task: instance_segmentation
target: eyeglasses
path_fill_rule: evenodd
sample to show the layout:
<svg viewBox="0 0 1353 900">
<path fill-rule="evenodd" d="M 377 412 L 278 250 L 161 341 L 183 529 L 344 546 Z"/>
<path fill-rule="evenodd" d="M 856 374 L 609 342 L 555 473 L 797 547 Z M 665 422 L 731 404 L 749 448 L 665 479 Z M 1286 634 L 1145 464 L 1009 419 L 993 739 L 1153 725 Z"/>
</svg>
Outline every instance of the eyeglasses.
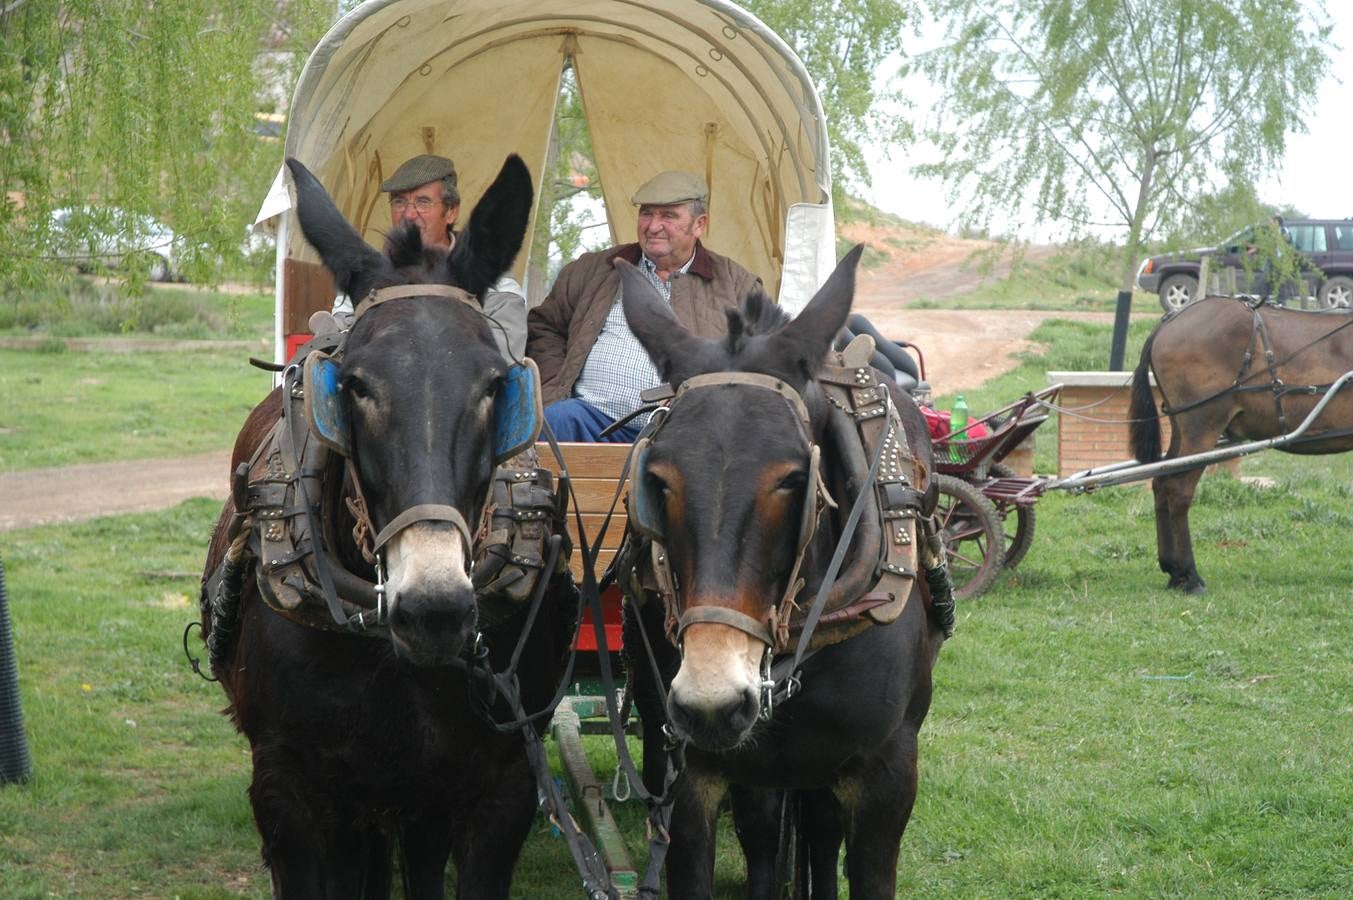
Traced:
<svg viewBox="0 0 1353 900">
<path fill-rule="evenodd" d="M 395 213 L 403 213 L 411 203 L 419 214 L 429 213 L 439 201 L 428 197 L 419 197 L 411 201 L 403 197 L 391 197 L 390 206 Z"/>
</svg>

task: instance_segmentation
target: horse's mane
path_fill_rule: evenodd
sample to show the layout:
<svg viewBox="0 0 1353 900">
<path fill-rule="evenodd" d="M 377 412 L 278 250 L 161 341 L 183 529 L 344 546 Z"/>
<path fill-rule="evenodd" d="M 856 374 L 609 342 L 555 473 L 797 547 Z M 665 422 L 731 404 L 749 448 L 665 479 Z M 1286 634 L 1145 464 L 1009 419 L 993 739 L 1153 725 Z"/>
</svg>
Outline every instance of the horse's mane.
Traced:
<svg viewBox="0 0 1353 900">
<path fill-rule="evenodd" d="M 726 350 L 731 358 L 736 358 L 745 348 L 747 338 L 769 334 L 779 330 L 791 321 L 791 317 L 770 299 L 764 291 L 758 288 L 751 291 L 744 297 L 737 308 L 727 308 L 726 313 L 729 333 L 726 342 Z"/>
<path fill-rule="evenodd" d="M 437 276 L 445 272 L 448 252 L 440 248 L 423 245 L 420 229 L 413 223 L 402 223 L 387 234 L 383 250 L 394 268 L 375 287 L 445 280 Z"/>
</svg>

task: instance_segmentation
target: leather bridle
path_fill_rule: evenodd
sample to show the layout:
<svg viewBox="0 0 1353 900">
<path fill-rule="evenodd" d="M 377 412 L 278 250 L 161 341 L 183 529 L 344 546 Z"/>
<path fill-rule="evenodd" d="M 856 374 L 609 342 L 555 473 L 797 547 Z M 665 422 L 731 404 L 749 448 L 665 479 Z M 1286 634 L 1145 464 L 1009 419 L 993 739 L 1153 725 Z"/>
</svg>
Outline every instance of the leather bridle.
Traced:
<svg viewBox="0 0 1353 900">
<path fill-rule="evenodd" d="M 376 579 L 375 590 L 377 603 L 373 618 L 360 622 L 364 626 L 380 626 L 385 624 L 388 607 L 385 596 L 385 560 L 382 551 L 386 544 L 413 524 L 425 522 L 443 522 L 451 524 L 463 539 L 466 562 L 473 556 L 474 543 L 471 531 L 462 513 L 453 506 L 442 504 L 418 504 L 402 510 L 377 532 L 370 518 L 355 460 L 348 454 L 345 463 L 354 495 L 346 502 L 355 519 L 353 537 L 364 558 L 375 567 Z M 358 305 L 354 313 L 352 325 L 377 306 L 395 300 L 434 296 L 444 297 L 462 302 L 479 312 L 480 306 L 473 296 L 461 288 L 438 283 L 400 285 L 372 290 Z"/>
<path fill-rule="evenodd" d="M 828 491 L 820 469 L 821 449 L 813 439 L 807 406 L 799 392 L 782 380 L 769 375 L 743 372 L 720 372 L 694 376 L 681 384 L 667 406 L 658 408 L 648 429 L 634 447 L 635 477 L 632 487 L 631 519 L 637 529 L 652 540 L 652 557 L 655 579 L 667 610 L 669 632 L 679 646 L 685 629 L 696 623 L 722 624 L 746 633 L 776 653 L 788 645 L 790 616 L 804 581 L 799 575 L 807 549 L 815 533 L 818 519 L 823 509 L 836 506 Z M 656 519 L 655 503 L 642 485 L 647 449 L 668 422 L 682 399 L 697 391 L 730 385 L 750 387 L 771 392 L 783 399 L 791 412 L 810 459 L 809 474 L 811 496 L 805 498 L 794 559 L 783 595 L 764 621 L 727 607 L 704 604 L 681 609 L 679 584 L 672 570 L 662 527 Z"/>
</svg>

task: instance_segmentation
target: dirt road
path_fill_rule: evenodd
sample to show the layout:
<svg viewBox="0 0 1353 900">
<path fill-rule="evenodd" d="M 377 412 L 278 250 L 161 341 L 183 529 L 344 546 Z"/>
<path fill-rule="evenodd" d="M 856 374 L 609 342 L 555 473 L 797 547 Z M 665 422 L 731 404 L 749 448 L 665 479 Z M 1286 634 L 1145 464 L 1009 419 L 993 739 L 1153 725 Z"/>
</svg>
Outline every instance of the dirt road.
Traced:
<svg viewBox="0 0 1353 900">
<path fill-rule="evenodd" d="M 205 496 L 222 499 L 226 496 L 229 461 L 228 450 L 178 459 L 120 462 L 31 470 L 0 476 L 0 531 L 51 523 L 77 521 L 110 514 L 164 509 L 191 497 Z M 910 340 L 922 346 L 929 380 L 937 394 L 970 389 L 1015 366 L 1015 354 L 1029 347 L 1026 335 L 1051 314 L 1028 311 L 990 311 L 916 310 L 872 305 L 863 293 L 859 307 L 885 334 Z M 1057 317 L 1081 317 L 1109 321 L 1108 313 L 1057 313 Z"/>
<path fill-rule="evenodd" d="M 190 498 L 202 496 L 225 499 L 228 483 L 229 451 L 220 451 L 178 459 L 104 463 L 30 470 L 0 476 L 0 531 L 45 524 L 78 521 L 110 514 L 152 511 L 169 507 Z"/>
</svg>

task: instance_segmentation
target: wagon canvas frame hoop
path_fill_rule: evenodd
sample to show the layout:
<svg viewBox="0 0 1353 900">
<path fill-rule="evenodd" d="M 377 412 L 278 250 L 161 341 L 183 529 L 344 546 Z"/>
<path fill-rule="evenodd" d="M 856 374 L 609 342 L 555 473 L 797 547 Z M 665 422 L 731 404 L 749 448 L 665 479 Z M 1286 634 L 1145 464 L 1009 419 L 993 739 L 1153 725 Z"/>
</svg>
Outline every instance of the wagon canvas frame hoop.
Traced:
<svg viewBox="0 0 1353 900">
<path fill-rule="evenodd" d="M 565 66 L 573 66 L 596 160 L 599 184 L 613 243 L 632 239 L 637 213 L 629 199 L 642 182 L 664 168 L 694 170 L 710 183 L 710 229 L 705 243 L 747 266 L 792 315 L 803 306 L 836 264 L 830 156 L 825 115 L 811 77 L 786 43 L 750 13 L 725 0 L 393 0 L 367 0 L 339 20 L 319 43 L 302 70 L 291 104 L 283 155 L 299 158 L 327 186 L 339 208 L 373 246 L 380 246 L 386 226 L 378 186 L 402 161 L 420 153 L 439 153 L 455 160 L 463 208 L 471 209 L 508 152 L 519 152 L 534 174 L 539 195 Z M 278 363 L 298 344 L 311 312 L 330 307 L 333 289 L 295 227 L 287 184 L 279 171 L 256 216 L 255 229 L 276 234 L 275 346 Z M 632 95 L 636 77 L 654 85 L 655 95 L 638 104 Z M 528 270 L 528 246 L 512 271 L 519 282 Z"/>
</svg>

